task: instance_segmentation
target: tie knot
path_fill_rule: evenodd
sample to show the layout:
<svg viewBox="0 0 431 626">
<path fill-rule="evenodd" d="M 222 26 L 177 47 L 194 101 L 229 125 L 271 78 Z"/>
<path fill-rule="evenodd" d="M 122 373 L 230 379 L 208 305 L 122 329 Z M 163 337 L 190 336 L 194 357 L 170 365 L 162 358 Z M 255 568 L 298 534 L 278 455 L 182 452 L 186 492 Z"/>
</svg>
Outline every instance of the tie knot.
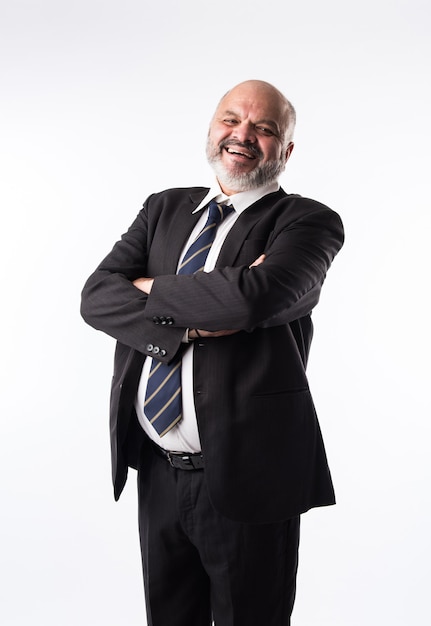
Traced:
<svg viewBox="0 0 431 626">
<path fill-rule="evenodd" d="M 229 214 L 234 210 L 232 206 L 228 206 L 225 204 L 220 204 L 213 200 L 209 204 L 208 222 L 218 224 Z"/>
</svg>

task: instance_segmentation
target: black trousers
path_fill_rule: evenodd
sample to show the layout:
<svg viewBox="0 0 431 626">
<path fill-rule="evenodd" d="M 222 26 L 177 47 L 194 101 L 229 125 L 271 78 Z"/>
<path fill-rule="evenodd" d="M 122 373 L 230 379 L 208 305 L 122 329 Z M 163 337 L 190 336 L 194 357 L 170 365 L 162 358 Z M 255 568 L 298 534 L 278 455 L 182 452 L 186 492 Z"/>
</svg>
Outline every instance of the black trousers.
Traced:
<svg viewBox="0 0 431 626">
<path fill-rule="evenodd" d="M 187 470 L 175 469 L 153 451 L 142 460 L 138 475 L 139 523 L 148 626 L 210 626 L 213 619 L 216 626 L 289 626 L 295 595 L 299 537 L 299 516 L 277 524 L 245 524 L 226 519 L 215 511 L 208 497 L 205 479 L 205 470 Z"/>
</svg>

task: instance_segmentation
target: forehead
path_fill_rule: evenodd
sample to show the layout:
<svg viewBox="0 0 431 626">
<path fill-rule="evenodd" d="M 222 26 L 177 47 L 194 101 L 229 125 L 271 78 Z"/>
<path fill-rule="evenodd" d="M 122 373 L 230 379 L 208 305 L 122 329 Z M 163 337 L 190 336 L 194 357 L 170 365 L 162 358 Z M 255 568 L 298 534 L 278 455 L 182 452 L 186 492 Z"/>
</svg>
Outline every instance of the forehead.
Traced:
<svg viewBox="0 0 431 626">
<path fill-rule="evenodd" d="M 271 121 L 277 125 L 282 127 L 286 121 L 286 106 L 278 94 L 274 91 L 260 87 L 244 87 L 240 86 L 230 91 L 223 97 L 218 106 L 216 112 L 216 116 L 222 115 L 226 113 L 235 114 L 242 118 L 249 118 L 254 122 L 266 120 Z"/>
</svg>

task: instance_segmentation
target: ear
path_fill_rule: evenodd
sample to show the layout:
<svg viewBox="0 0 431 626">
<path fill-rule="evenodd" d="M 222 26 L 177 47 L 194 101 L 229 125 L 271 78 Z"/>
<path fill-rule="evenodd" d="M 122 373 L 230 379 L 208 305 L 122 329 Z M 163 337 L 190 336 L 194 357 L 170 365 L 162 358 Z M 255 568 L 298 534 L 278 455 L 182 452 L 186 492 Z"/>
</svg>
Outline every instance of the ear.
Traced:
<svg viewBox="0 0 431 626">
<path fill-rule="evenodd" d="M 285 152 L 285 162 L 287 162 L 292 152 L 294 147 L 294 143 L 290 141 Z"/>
</svg>

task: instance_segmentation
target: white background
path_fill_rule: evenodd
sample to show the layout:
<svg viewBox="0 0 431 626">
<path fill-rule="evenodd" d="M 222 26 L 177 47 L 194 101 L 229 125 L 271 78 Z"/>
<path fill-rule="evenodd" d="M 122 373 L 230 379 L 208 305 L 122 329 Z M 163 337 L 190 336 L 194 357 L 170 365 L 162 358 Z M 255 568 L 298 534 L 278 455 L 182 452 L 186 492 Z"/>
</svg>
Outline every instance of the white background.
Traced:
<svg viewBox="0 0 431 626">
<path fill-rule="evenodd" d="M 316 332 L 308 370 L 337 492 L 338 505 L 304 515 L 294 626 L 425 626 L 430 624 L 430 377 L 429 282 L 430 216 L 429 164 L 430 124 L 430 18 L 426 0 L 333 0 L 181 2 L 90 0 L 2 0 L 0 20 L 1 158 L 1 440 L 0 622 L 6 626 L 144 626 L 145 620 L 136 519 L 135 473 L 117 505 L 112 499 L 107 418 L 114 341 L 86 326 L 79 316 L 80 291 L 86 278 L 130 224 L 148 194 L 168 187 L 210 183 L 212 176 L 203 154 L 208 123 L 218 98 L 234 84 L 252 77 L 272 82 L 291 99 L 299 112 L 295 149 L 281 181 L 285 190 L 318 199 L 340 212 L 346 227 L 346 244 L 332 266 L 314 319 Z"/>
</svg>

